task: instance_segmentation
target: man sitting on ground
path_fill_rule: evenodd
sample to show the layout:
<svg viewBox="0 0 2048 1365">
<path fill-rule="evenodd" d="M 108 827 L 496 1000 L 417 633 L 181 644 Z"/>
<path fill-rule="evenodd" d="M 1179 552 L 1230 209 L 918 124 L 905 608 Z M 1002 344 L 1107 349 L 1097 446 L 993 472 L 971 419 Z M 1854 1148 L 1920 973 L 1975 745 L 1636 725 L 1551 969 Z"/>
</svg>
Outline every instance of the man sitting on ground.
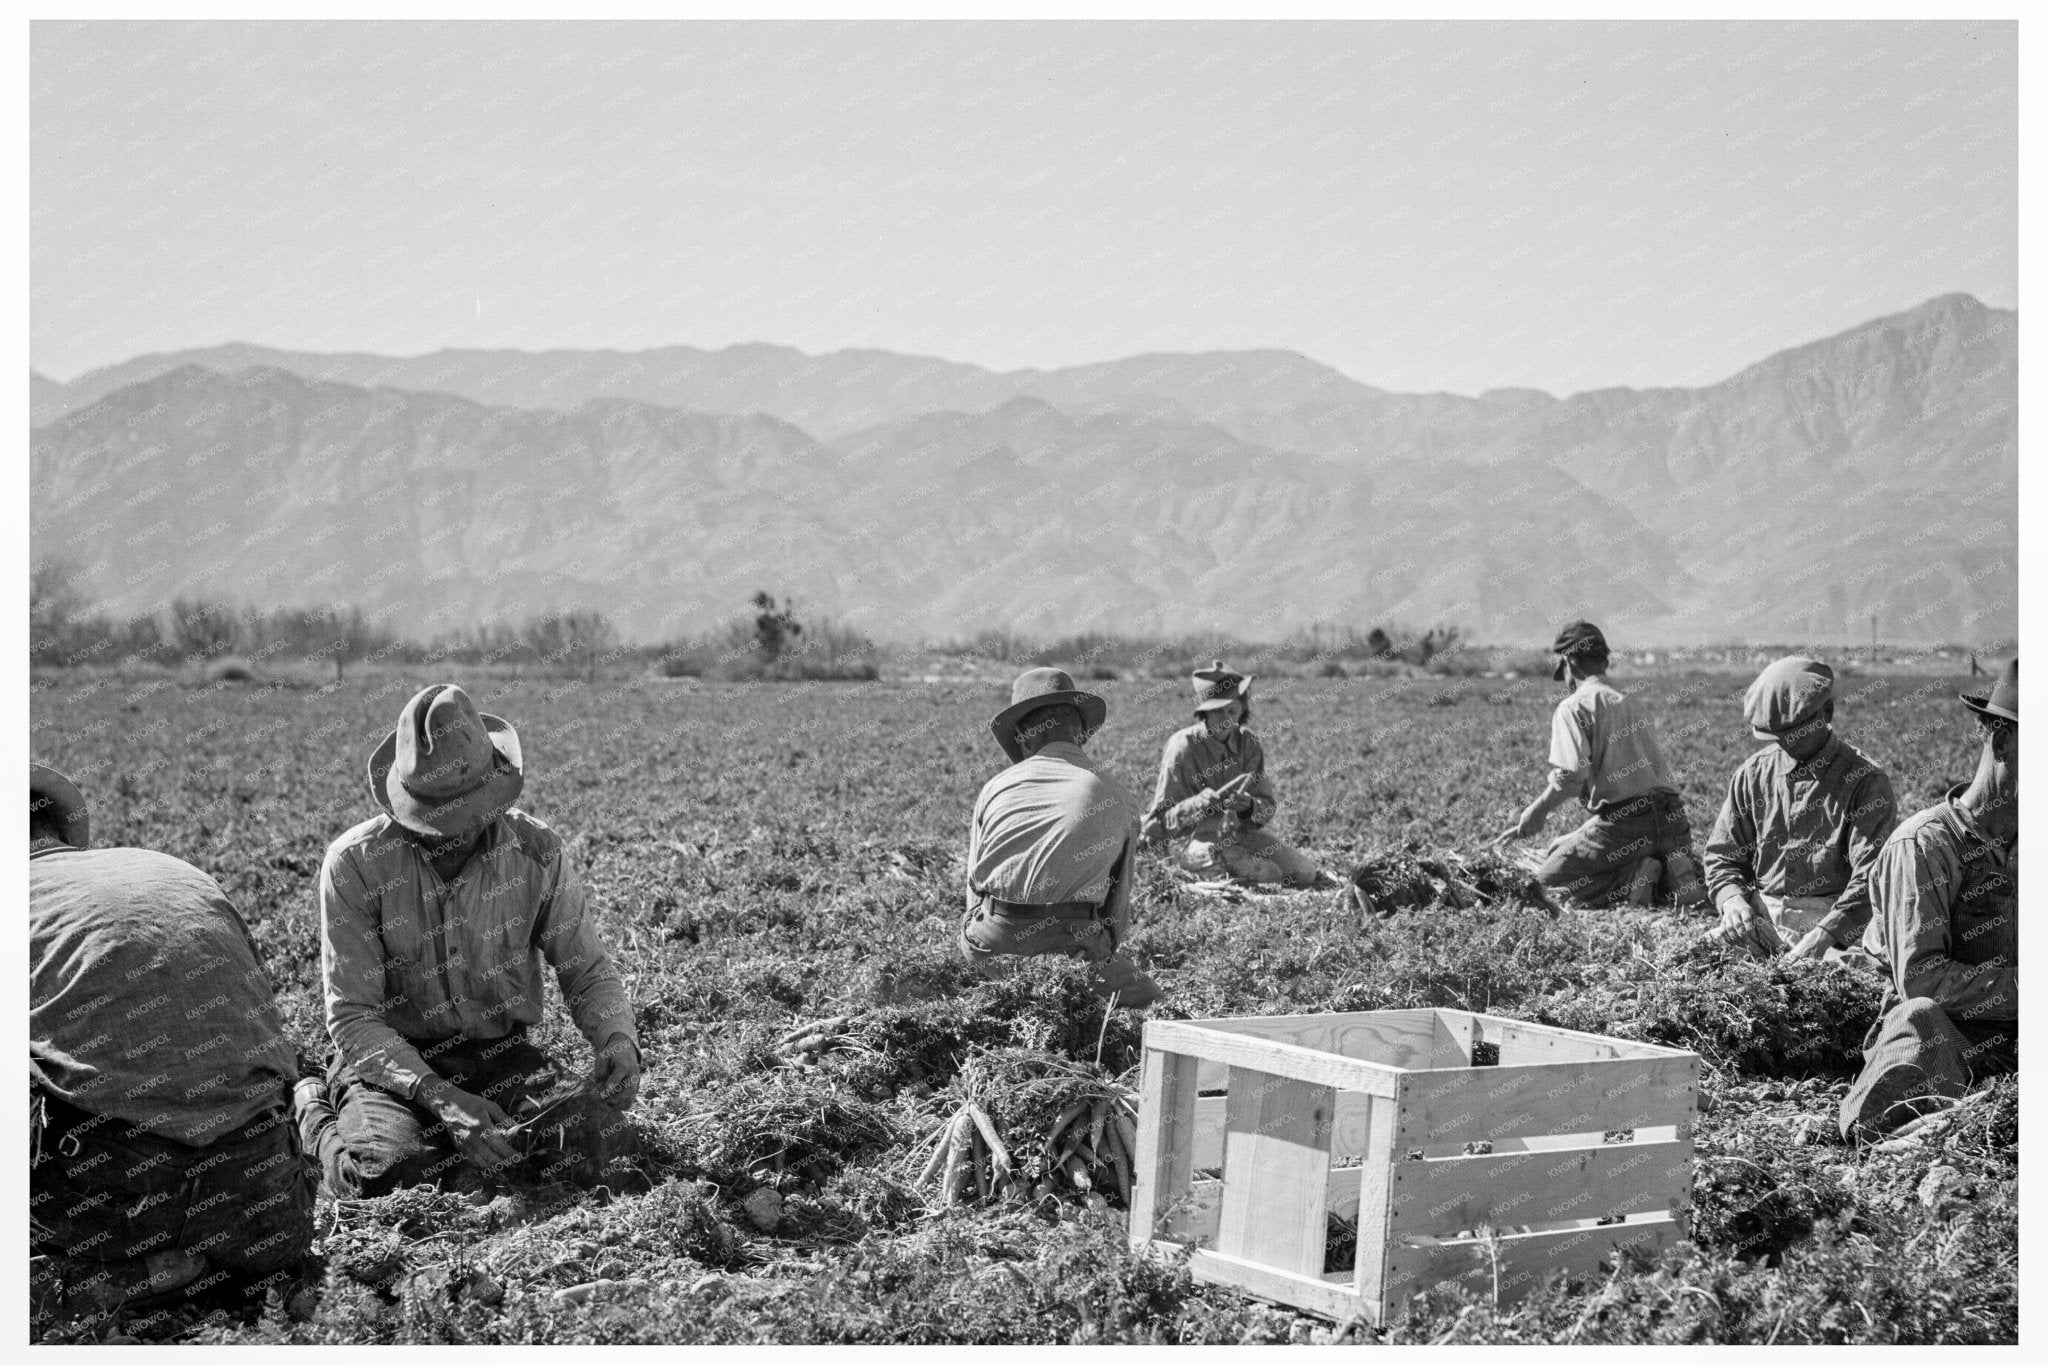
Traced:
<svg viewBox="0 0 2048 1365">
<path fill-rule="evenodd" d="M 586 1094 L 566 1104 L 574 1113 L 572 1155 L 535 1177 L 593 1179 L 630 1138 L 622 1116 L 637 1094 L 641 1067 L 632 1011 L 588 909 L 582 880 L 554 830 L 512 805 L 523 786 L 523 759 L 516 731 L 499 717 L 481 714 L 463 690 L 443 683 L 418 692 L 368 760 L 369 789 L 386 812 L 344 833 L 329 848 L 319 878 L 326 1015 L 335 1053 L 326 1079 L 301 1082 L 298 1095 L 301 1135 L 336 1197 L 367 1196 L 465 1171 L 494 1172 L 522 1158 L 513 1112 L 534 1108 L 564 1078 L 554 1059 L 526 1039 L 543 1015 L 542 956 L 553 966 L 566 1005 L 595 1054 Z"/>
<path fill-rule="evenodd" d="M 1909 817 L 1894 830 L 1876 856 L 1869 877 L 1873 912 L 1863 945 L 1886 963 L 1890 980 L 1881 1016 L 1866 1040 L 1865 1067 L 1840 1106 L 1840 1132 L 1845 1139 L 1875 1140 L 1923 1110 L 1923 1100 L 1961 1097 L 1973 1084 L 2017 1069 L 2018 690 L 2015 658 L 1987 697 L 1962 697 L 1982 737 L 1973 781 L 1951 789 L 1943 802 Z"/>
<path fill-rule="evenodd" d="M 1606 682 L 1610 652 L 1601 630 L 1587 621 L 1574 621 L 1562 629 L 1552 648 L 1558 660 L 1553 675 L 1569 689 L 1553 714 L 1547 787 L 1516 821 L 1494 837 L 1495 846 L 1539 833 L 1553 811 L 1576 797 L 1589 809 L 1589 819 L 1551 844 L 1533 875 L 1544 888 L 1583 906 L 1653 903 L 1660 881 L 1671 888 L 1680 906 L 1703 902 L 1705 892 L 1691 872 L 1691 832 L 1684 807 L 1647 716 L 1637 703 Z"/>
<path fill-rule="evenodd" d="M 1061 954 L 1096 964 L 1092 976 L 1097 992 L 1123 1006 L 1144 1007 L 1158 999 L 1159 987 L 1120 950 L 1130 931 L 1130 894 L 1138 829 L 1137 805 L 1121 784 L 1094 764 L 1081 747 L 1107 718 L 1103 698 L 1075 689 L 1071 677 L 1061 669 L 1037 668 L 1023 674 L 1013 683 L 1011 704 L 991 721 L 991 731 L 1014 765 L 987 782 L 977 798 L 971 821 L 967 862 L 967 911 L 959 938 L 968 961 L 987 975 L 1002 970 L 1005 957 Z"/>
<path fill-rule="evenodd" d="M 288 1117 L 296 1063 L 267 977 L 245 924 L 214 879 L 177 857 L 137 848 L 89 848 L 89 812 L 77 788 L 56 770 L 32 763 L 29 855 L 32 1313 L 41 1332 L 178 1292 L 227 1282 L 257 1296 L 295 1273 L 311 1251 L 313 1194 Z"/>
<path fill-rule="evenodd" d="M 1277 795 L 1260 738 L 1249 729 L 1252 678 L 1224 669 L 1220 659 L 1192 673 L 1196 699 L 1194 723 L 1172 734 L 1167 741 L 1152 804 L 1144 821 L 1144 838 L 1160 840 L 1183 834 L 1188 840 L 1181 854 L 1182 866 L 1204 876 L 1224 875 L 1253 884 L 1283 883 L 1296 889 L 1335 885 L 1311 858 L 1275 837 L 1268 828 L 1277 808 Z"/>
<path fill-rule="evenodd" d="M 1745 694 L 1745 714 L 1755 737 L 1773 741 L 1737 768 L 1704 851 L 1705 881 L 1722 918 L 1716 935 L 1764 957 L 1788 952 L 1791 959 L 1818 958 L 1848 947 L 1862 934 L 1871 916 L 1868 889 L 1869 866 L 1897 822 L 1892 785 L 1882 769 L 1834 733 L 1833 670 L 1826 664 L 1798 655 L 1776 661 L 1761 673 Z"/>
</svg>

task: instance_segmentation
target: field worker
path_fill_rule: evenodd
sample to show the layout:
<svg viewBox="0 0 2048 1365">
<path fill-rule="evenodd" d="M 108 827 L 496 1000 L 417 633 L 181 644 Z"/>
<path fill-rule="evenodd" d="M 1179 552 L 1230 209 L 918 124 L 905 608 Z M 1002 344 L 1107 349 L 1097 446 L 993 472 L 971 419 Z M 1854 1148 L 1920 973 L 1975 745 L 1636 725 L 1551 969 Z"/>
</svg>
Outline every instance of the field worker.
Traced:
<svg viewBox="0 0 2048 1365">
<path fill-rule="evenodd" d="M 1674 861 L 1680 904 L 1701 893 L 1690 873 L 1691 830 L 1682 803 L 1648 718 L 1636 702 L 1605 681 L 1610 652 L 1600 628 L 1581 619 L 1563 627 L 1551 648 L 1557 659 L 1553 675 L 1569 692 L 1553 713 L 1547 787 L 1517 819 L 1492 840 L 1496 846 L 1540 832 L 1553 810 L 1576 797 L 1590 812 L 1584 824 L 1553 841 L 1533 875 L 1545 888 L 1583 906 L 1652 902 L 1667 855 Z"/>
<path fill-rule="evenodd" d="M 1335 885 L 1312 860 L 1265 831 L 1276 809 L 1275 787 L 1266 770 L 1262 743 L 1249 729 L 1251 678 L 1226 670 L 1218 660 L 1192 674 L 1195 697 L 1194 722 L 1169 737 L 1143 832 L 1147 840 L 1183 835 L 1188 838 L 1179 860 L 1187 869 L 1206 875 L 1225 874 L 1243 882 L 1308 887 Z"/>
<path fill-rule="evenodd" d="M 1082 747 L 1106 720 L 1106 703 L 1099 696 L 1076 690 L 1066 671 L 1036 667 L 1013 682 L 1010 704 L 991 721 L 991 731 L 1013 765 L 984 784 L 972 812 L 967 859 L 966 913 L 959 940 L 967 960 L 987 976 L 1002 971 L 1006 957 L 1060 954 L 1091 962 L 1097 993 L 1123 1006 L 1142 1008 L 1159 998 L 1159 987 L 1120 950 L 1130 931 L 1130 898 L 1138 828 L 1137 805 L 1125 788 L 1090 759 Z"/>
<path fill-rule="evenodd" d="M 630 1139 L 622 1116 L 637 1094 L 641 1066 L 633 1015 L 621 981 L 598 936 L 580 876 L 554 830 L 512 805 L 523 787 L 523 755 L 513 726 L 478 710 L 463 689 L 440 683 L 415 694 L 368 760 L 368 786 L 385 812 L 349 830 L 330 845 L 319 876 L 325 1016 L 335 1052 L 326 1079 L 299 1083 L 301 1137 L 337 1197 L 380 1194 L 400 1185 L 454 1178 L 468 1183 L 525 1155 L 509 1128 L 565 1077 L 554 1060 L 526 1039 L 543 1015 L 542 956 L 552 965 L 568 1011 L 593 1050 L 594 1063 L 577 1133 L 583 1162 L 544 1175 L 585 1177 Z"/>
<path fill-rule="evenodd" d="M 1722 918 L 1714 934 L 1765 957 L 1788 951 L 1791 958 L 1818 958 L 1852 945 L 1870 920 L 1867 870 L 1897 821 L 1892 785 L 1884 772 L 1832 730 L 1834 673 L 1827 663 L 1792 655 L 1766 667 L 1746 692 L 1743 711 L 1755 737 L 1772 741 L 1737 768 L 1704 851 L 1705 881 Z"/>
<path fill-rule="evenodd" d="M 38 1331 L 94 1318 L 165 1295 L 224 1284 L 260 1295 L 295 1273 L 311 1251 L 313 1194 L 289 1117 L 296 1051 L 284 1036 L 273 990 L 243 921 L 214 879 L 179 858 L 138 848 L 90 848 L 88 808 L 76 786 L 56 770 L 31 763 L 30 866 L 31 1308 Z"/>
<path fill-rule="evenodd" d="M 1922 1096 L 1960 1097 L 1972 1083 L 2016 1069 L 2018 1017 L 2017 948 L 2017 659 L 2009 663 L 1988 696 L 1960 698 L 1975 716 L 1981 742 L 1976 773 L 1969 783 L 1951 789 L 1945 800 L 1902 821 L 1879 850 L 1870 872 L 1871 921 L 1863 944 L 1886 964 L 1890 979 L 1882 1014 L 1866 1040 L 1865 1067 L 1840 1106 L 1840 1130 L 1845 1139 L 1875 1139 L 1915 1114 Z"/>
</svg>

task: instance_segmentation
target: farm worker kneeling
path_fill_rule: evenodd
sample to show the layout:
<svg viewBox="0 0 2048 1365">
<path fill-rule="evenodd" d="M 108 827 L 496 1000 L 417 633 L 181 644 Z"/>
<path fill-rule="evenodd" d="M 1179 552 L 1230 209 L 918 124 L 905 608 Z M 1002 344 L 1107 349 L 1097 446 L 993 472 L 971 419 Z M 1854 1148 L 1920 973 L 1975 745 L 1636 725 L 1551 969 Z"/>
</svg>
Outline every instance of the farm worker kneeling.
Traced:
<svg viewBox="0 0 2048 1365">
<path fill-rule="evenodd" d="M 1037 667 L 1013 682 L 1010 705 L 994 718 L 989 728 L 1014 765 L 984 784 L 972 813 L 967 860 L 967 912 L 959 937 L 967 960 L 986 975 L 999 972 L 1004 957 L 1061 954 L 1094 963 L 1093 981 L 1098 994 L 1134 1008 L 1150 1005 L 1160 996 L 1158 985 L 1119 950 L 1130 932 L 1130 896 L 1138 828 L 1136 803 L 1122 785 L 1090 760 L 1082 747 L 1107 719 L 1104 699 L 1076 689 L 1064 670 Z"/>
<path fill-rule="evenodd" d="M 1819 958 L 1849 947 L 1863 932 L 1871 916 L 1868 887 L 1870 864 L 1897 822 L 1892 784 L 1881 768 L 1834 733 L 1833 671 L 1826 663 L 1792 655 L 1770 664 L 1746 691 L 1743 708 L 1754 737 L 1774 741 L 1751 756 L 1735 771 L 1703 855 L 1706 884 L 1722 919 L 1714 935 L 1766 957 L 1789 951 L 1790 958 Z"/>
<path fill-rule="evenodd" d="M 1244 882 L 1309 887 L 1335 884 L 1308 858 L 1265 830 L 1276 809 L 1275 787 L 1266 770 L 1262 743 L 1249 729 L 1251 678 L 1226 670 L 1218 659 L 1191 675 L 1196 696 L 1195 721 L 1167 740 L 1153 799 L 1142 830 L 1147 841 L 1184 834 L 1189 839 L 1179 858 L 1184 868 L 1207 875 L 1225 874 Z"/>
<path fill-rule="evenodd" d="M 1553 712 L 1547 788 L 1517 819 L 1493 839 L 1496 845 L 1540 832 L 1552 811 L 1576 797 L 1589 809 L 1587 821 L 1553 841 L 1533 874 L 1543 887 L 1583 906 L 1652 902 L 1659 882 L 1668 880 L 1681 903 L 1704 901 L 1704 892 L 1692 875 L 1690 825 L 1650 722 L 1635 701 L 1606 682 L 1609 649 L 1600 629 L 1587 621 L 1575 621 L 1562 628 L 1551 649 L 1558 656 L 1553 678 L 1565 682 L 1569 693 Z"/>
<path fill-rule="evenodd" d="M 622 1113 L 636 1097 L 641 1067 L 632 1012 L 620 979 L 599 938 L 575 864 L 553 829 L 512 805 L 523 787 L 523 760 L 516 730 L 499 717 L 481 714 L 462 688 L 431 685 L 413 697 L 368 761 L 369 788 L 385 812 L 341 834 L 326 853 L 319 878 L 325 1008 L 334 1054 L 326 1079 L 299 1083 L 301 1135 L 336 1197 L 379 1195 L 401 1184 L 435 1181 L 464 1162 L 486 1173 L 519 1159 L 512 1111 L 534 1104 L 563 1078 L 557 1063 L 525 1037 L 543 1015 L 542 956 L 552 965 L 567 1008 L 595 1054 L 588 1101 L 577 1101 L 576 1150 L 545 1176 L 587 1176 L 630 1142 Z"/>
<path fill-rule="evenodd" d="M 1945 800 L 1902 821 L 1879 850 L 1870 873 L 1872 916 L 1863 945 L 1887 964 L 1890 977 L 1882 1014 L 1866 1040 L 1865 1067 L 1840 1106 L 1840 1130 L 1845 1139 L 1875 1139 L 1923 1110 L 1922 1097 L 1961 1097 L 1973 1083 L 2017 1069 L 2018 684 L 2015 658 L 1986 698 L 1963 697 L 1982 735 L 1977 770 L 1971 782 L 1951 789 Z"/>
<path fill-rule="evenodd" d="M 268 979 L 243 920 L 212 877 L 176 857 L 138 848 L 90 848 L 88 808 L 75 785 L 54 769 L 31 763 L 29 902 L 32 1312 L 38 1329 L 106 1314 L 122 1304 L 229 1281 L 257 1296 L 295 1273 L 311 1250 L 313 1195 L 290 1119 L 291 1089 L 298 1068 Z"/>
</svg>

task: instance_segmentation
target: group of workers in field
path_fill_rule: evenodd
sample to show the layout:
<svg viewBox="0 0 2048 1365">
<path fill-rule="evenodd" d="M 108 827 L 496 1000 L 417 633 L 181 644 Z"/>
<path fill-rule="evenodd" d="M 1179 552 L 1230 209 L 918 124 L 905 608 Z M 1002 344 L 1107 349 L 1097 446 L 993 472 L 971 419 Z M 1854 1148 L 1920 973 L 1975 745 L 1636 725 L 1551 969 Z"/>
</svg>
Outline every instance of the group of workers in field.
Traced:
<svg viewBox="0 0 2048 1365">
<path fill-rule="evenodd" d="M 1492 842 L 1497 847 L 1538 834 L 1555 811 L 1575 799 L 1587 809 L 1585 821 L 1551 841 L 1531 867 L 1537 882 L 1564 903 L 1596 909 L 1631 903 L 1717 908 L 1712 938 L 1759 955 L 1833 959 L 1884 973 L 1882 1014 L 1864 1041 L 1865 1065 L 1837 1115 L 1844 1140 L 1869 1140 L 2017 1063 L 2017 660 L 2010 661 L 1987 695 L 1960 697 L 1977 730 L 1977 772 L 1936 805 L 1900 822 L 1889 777 L 1834 730 L 1834 674 L 1827 664 L 1797 655 L 1772 662 L 1745 692 L 1744 716 L 1762 747 L 1732 775 L 1698 867 L 1684 805 L 1645 708 L 1608 682 L 1609 646 L 1597 626 L 1575 620 L 1555 637 L 1553 678 L 1568 689 L 1552 716 L 1546 787 Z M 983 787 L 971 822 L 962 951 L 985 970 L 1000 970 L 1002 957 L 1058 953 L 1093 962 L 1097 989 L 1120 1005 L 1149 1006 L 1161 992 L 1126 952 L 1135 853 L 1141 842 L 1185 837 L 1177 862 L 1190 871 L 1303 888 L 1333 884 L 1314 862 L 1267 831 L 1278 800 L 1259 739 L 1247 728 L 1251 681 L 1216 664 L 1195 672 L 1196 722 L 1168 739 L 1153 800 L 1145 812 L 1083 748 L 1106 719 L 1106 704 L 1056 668 L 1023 673 L 990 728 L 1014 764 Z"/>
<path fill-rule="evenodd" d="M 254 940 L 218 883 L 191 864 L 147 849 L 91 847 L 87 801 L 61 772 L 31 764 L 31 1295 L 38 1328 L 99 1319 L 223 1282 L 255 1295 L 291 1279 L 310 1252 L 315 1185 L 349 1199 L 423 1182 L 468 1189 L 506 1171 L 591 1184 L 633 1143 L 628 1119 L 642 1070 L 633 1012 L 560 836 L 516 806 L 526 771 L 516 729 L 440 683 L 413 695 L 363 768 L 378 813 L 333 840 L 318 874 L 326 1061 L 316 1066 L 291 1046 Z M 1892 1129 L 1924 1103 L 2016 1066 L 2017 661 L 1983 697 L 1963 697 L 1981 738 L 1975 777 L 1900 824 L 1884 772 L 1834 733 L 1833 672 L 1810 658 L 1777 660 L 1747 690 L 1744 715 L 1764 746 L 1733 775 L 1697 876 L 1684 809 L 1644 709 L 1606 681 L 1608 647 L 1598 628 L 1576 621 L 1557 636 L 1555 678 L 1569 689 L 1553 716 L 1547 786 L 1495 843 L 1534 836 L 1557 808 L 1577 798 L 1588 819 L 1547 846 L 1534 875 L 1563 900 L 1591 907 L 1646 901 L 1660 888 L 1681 905 L 1712 898 L 1724 942 L 1763 953 L 1865 957 L 1888 975 L 1883 1014 L 1865 1042 L 1867 1064 L 1840 1109 L 1842 1136 L 1865 1140 Z M 1270 830 L 1278 795 L 1250 717 L 1252 680 L 1217 663 L 1194 671 L 1194 722 L 1168 738 L 1151 804 L 1143 809 L 1085 750 L 1108 706 L 1057 668 L 1026 671 L 989 727 L 1011 764 L 983 787 L 971 812 L 960 950 L 978 971 L 997 974 L 1022 957 L 1055 954 L 1084 960 L 1105 1000 L 1142 1009 L 1161 993 L 1127 951 L 1140 845 L 1181 842 L 1173 858 L 1192 874 L 1309 889 L 1338 883 Z M 580 1079 L 526 1037 L 543 1016 L 543 960 L 593 1058 Z"/>
</svg>

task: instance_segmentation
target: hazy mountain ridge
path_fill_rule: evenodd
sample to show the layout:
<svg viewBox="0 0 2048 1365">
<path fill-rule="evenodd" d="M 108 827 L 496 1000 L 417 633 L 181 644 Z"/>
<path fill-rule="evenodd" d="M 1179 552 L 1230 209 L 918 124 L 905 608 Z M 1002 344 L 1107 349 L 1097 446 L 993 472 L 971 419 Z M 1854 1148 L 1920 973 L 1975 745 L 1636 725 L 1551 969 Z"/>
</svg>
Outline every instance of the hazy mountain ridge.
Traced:
<svg viewBox="0 0 2048 1365">
<path fill-rule="evenodd" d="M 123 612 L 196 589 L 256 602 L 357 600 L 415 632 L 556 606 L 600 606 L 643 639 L 703 628 L 765 586 L 892 636 L 966 634 L 977 628 L 1178 630 L 1218 624 L 1269 637 L 1310 621 L 1454 620 L 1489 638 L 1531 640 L 1582 610 L 1643 639 L 1834 637 L 1875 609 L 1892 639 L 1987 638 L 2016 632 L 2017 315 L 1949 296 L 1768 358 L 1707 389 L 1605 390 L 1559 399 L 1524 389 L 1465 396 L 1386 394 L 1286 351 L 1142 357 L 1069 370 L 1004 374 L 875 351 L 809 357 L 779 346 L 544 356 L 475 352 L 397 361 L 371 356 L 297 357 L 284 369 L 243 366 L 281 353 L 225 346 L 165 372 L 148 356 L 65 385 L 67 401 L 104 382 L 147 373 L 32 433 L 32 547 L 93 564 L 92 587 Z M 758 406 L 744 417 L 586 390 L 621 385 Z M 410 387 L 425 379 L 529 397 L 514 405 Z M 32 375 L 32 403 L 47 402 L 49 381 Z M 566 410 L 530 400 L 582 395 Z"/>
</svg>

